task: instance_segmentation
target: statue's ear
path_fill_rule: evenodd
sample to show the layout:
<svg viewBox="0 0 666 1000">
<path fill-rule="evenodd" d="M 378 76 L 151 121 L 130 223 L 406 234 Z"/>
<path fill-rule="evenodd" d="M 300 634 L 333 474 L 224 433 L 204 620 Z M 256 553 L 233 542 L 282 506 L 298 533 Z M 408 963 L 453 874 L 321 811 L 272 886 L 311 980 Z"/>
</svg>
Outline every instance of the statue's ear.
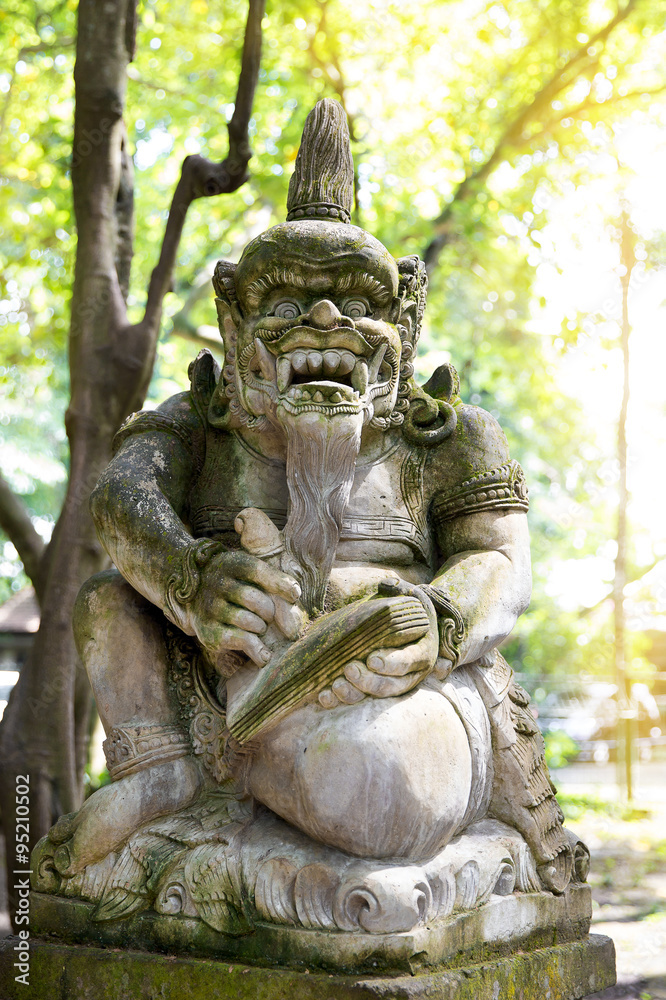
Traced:
<svg viewBox="0 0 666 1000">
<path fill-rule="evenodd" d="M 219 327 L 223 339 L 226 353 L 233 348 L 236 338 L 237 330 L 242 318 L 237 296 L 234 278 L 237 264 L 226 260 L 220 260 L 216 265 L 212 280 L 216 295 L 216 303 Z"/>
<path fill-rule="evenodd" d="M 425 265 L 419 257 L 415 255 L 398 259 L 399 283 L 398 297 L 401 305 L 399 318 L 398 322 L 407 329 L 409 341 L 415 346 L 420 334 L 421 324 L 426 302 L 428 280 Z"/>
</svg>

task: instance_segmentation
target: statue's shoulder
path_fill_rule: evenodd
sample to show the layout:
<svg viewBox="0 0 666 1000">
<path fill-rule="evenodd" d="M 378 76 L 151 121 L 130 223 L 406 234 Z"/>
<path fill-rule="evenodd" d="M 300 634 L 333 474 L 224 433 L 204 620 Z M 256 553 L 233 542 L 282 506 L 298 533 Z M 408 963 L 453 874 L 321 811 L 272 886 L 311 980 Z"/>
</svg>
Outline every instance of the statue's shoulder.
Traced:
<svg viewBox="0 0 666 1000">
<path fill-rule="evenodd" d="M 219 379 L 220 369 L 210 351 L 202 351 L 189 367 L 190 389 L 170 397 L 154 409 L 139 411 L 130 415 L 121 426 L 114 439 L 114 453 L 128 439 L 140 434 L 165 434 L 177 438 L 188 450 L 196 452 L 200 450 L 207 426 L 207 410 Z"/>
<path fill-rule="evenodd" d="M 476 474 L 509 461 L 509 449 L 506 437 L 497 419 L 489 412 L 479 406 L 466 403 L 460 400 L 456 406 L 457 424 L 451 437 L 452 453 L 450 459 L 462 473 Z"/>
<path fill-rule="evenodd" d="M 492 414 L 478 406 L 465 403 L 461 397 L 460 380 L 452 364 L 444 364 L 437 368 L 423 388 L 423 392 L 429 398 L 438 402 L 447 430 L 431 437 L 435 445 L 430 450 L 431 464 L 441 477 L 460 480 L 461 475 L 465 479 L 503 464 L 509 460 L 509 452 L 507 440 L 498 422 Z"/>
<path fill-rule="evenodd" d="M 450 435 L 432 448 L 428 457 L 428 493 L 434 519 L 439 524 L 462 515 L 484 510 L 528 509 L 528 493 L 523 472 L 518 462 L 511 459 L 507 439 L 496 418 L 482 407 L 463 402 L 457 393 L 448 400 L 456 413 L 455 426 Z"/>
</svg>

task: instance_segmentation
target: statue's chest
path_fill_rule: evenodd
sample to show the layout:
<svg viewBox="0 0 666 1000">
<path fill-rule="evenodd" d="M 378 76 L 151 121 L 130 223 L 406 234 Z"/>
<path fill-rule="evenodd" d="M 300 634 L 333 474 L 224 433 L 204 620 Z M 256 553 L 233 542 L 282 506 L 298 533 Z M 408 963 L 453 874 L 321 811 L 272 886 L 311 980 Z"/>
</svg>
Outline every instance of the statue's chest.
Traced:
<svg viewBox="0 0 666 1000">
<path fill-rule="evenodd" d="M 349 502 L 345 511 L 340 541 L 396 542 L 406 544 L 422 561 L 429 562 L 430 554 L 423 486 L 423 457 L 419 452 L 407 448 L 400 440 L 391 450 L 377 461 L 369 464 L 358 463 Z"/>
<path fill-rule="evenodd" d="M 280 529 L 284 527 L 287 513 L 288 493 L 284 463 L 265 458 L 245 443 L 239 435 L 216 433 L 208 436 L 204 465 L 191 490 L 189 501 L 189 517 L 191 529 L 195 537 L 216 537 L 234 547 L 238 545 L 238 536 L 234 529 L 234 521 L 240 510 L 251 506 L 263 510 Z"/>
<path fill-rule="evenodd" d="M 287 519 L 289 495 L 284 463 L 267 459 L 249 446 L 238 434 L 209 434 L 204 465 L 191 490 L 189 501 L 189 521 L 194 537 L 216 537 L 235 547 L 238 543 L 233 522 L 241 509 L 251 506 L 263 510 L 281 530 Z M 423 498 L 423 460 L 421 455 L 398 442 L 377 460 L 369 463 L 359 459 L 349 500 L 343 518 L 339 541 L 392 542 L 406 544 L 417 556 L 427 562 L 430 551 Z"/>
</svg>

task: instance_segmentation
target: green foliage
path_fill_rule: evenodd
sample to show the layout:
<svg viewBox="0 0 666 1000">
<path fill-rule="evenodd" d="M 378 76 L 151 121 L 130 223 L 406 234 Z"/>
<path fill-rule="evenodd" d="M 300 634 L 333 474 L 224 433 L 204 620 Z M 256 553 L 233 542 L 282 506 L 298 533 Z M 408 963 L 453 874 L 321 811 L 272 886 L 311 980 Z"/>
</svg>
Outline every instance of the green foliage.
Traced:
<svg viewBox="0 0 666 1000">
<path fill-rule="evenodd" d="M 578 746 L 574 740 L 561 730 L 553 730 L 543 735 L 546 747 L 545 751 L 546 761 L 549 768 L 558 768 L 562 767 L 575 758 L 579 750 Z"/>
<path fill-rule="evenodd" d="M 99 772 L 93 772 L 88 762 L 84 776 L 84 797 L 88 798 L 101 787 L 110 784 L 111 780 L 108 770 L 104 768 Z"/>
<path fill-rule="evenodd" d="M 591 813 L 614 818 L 626 822 L 640 821 L 650 817 L 651 813 L 649 809 L 635 807 L 631 804 L 608 800 L 597 795 L 565 792 L 559 791 L 557 798 L 567 821 L 574 823 L 583 819 L 586 814 Z"/>
<path fill-rule="evenodd" d="M 611 140 L 612 128 L 636 115 L 658 119 L 666 40 L 659 3 L 637 2 L 611 32 L 603 34 L 618 8 L 610 2 L 559 0 L 401 4 L 388 0 L 288 0 L 268 5 L 262 66 L 252 122 L 252 180 L 232 195 L 193 203 L 179 251 L 174 292 L 168 296 L 149 406 L 186 386 L 187 363 L 199 348 L 172 332 L 216 324 L 207 276 L 218 257 L 236 257 L 251 236 L 284 218 L 287 186 L 305 116 L 318 97 L 338 96 L 349 113 L 357 171 L 358 203 L 355 221 L 372 231 L 396 255 L 425 252 L 439 223 L 447 236 L 431 284 L 417 375 L 424 382 L 436 365 L 451 359 L 460 372 L 464 397 L 497 415 L 530 481 L 536 598 L 505 651 L 518 668 L 536 674 L 609 670 L 607 616 L 567 607 L 548 590 L 561 560 L 603 556 L 612 527 L 613 491 L 600 489 L 609 459 L 608 445 L 596 439 L 580 400 L 563 385 L 567 353 L 581 336 L 580 320 L 551 303 L 556 325 L 544 326 L 538 282 L 548 256 L 543 237 L 557 193 L 586 182 L 598 167 L 590 151 Z M 5 397 L 0 415 L 4 473 L 47 532 L 62 500 L 67 458 L 63 421 L 67 400 L 66 332 L 76 239 L 69 178 L 76 0 L 7 0 L 0 15 L 0 242 L 2 381 Z M 237 0 L 147 0 L 141 5 L 136 58 L 130 66 L 125 119 L 135 166 L 135 248 L 129 304 L 131 321 L 140 318 L 180 165 L 188 152 L 223 158 L 236 87 L 247 3 Z M 646 255 L 657 251 L 664 237 L 653 233 L 644 242 Z M 18 571 L 6 546 L 4 577 Z"/>
</svg>

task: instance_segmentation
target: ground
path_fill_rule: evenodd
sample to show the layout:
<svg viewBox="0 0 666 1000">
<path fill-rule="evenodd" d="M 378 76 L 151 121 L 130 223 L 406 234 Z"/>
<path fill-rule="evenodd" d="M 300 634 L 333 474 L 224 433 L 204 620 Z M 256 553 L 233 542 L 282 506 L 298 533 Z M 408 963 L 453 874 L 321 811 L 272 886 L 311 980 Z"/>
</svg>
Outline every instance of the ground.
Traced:
<svg viewBox="0 0 666 1000">
<path fill-rule="evenodd" d="M 632 806 L 621 804 L 616 793 L 614 765 L 574 765 L 553 774 L 567 815 L 567 824 L 579 833 L 592 852 L 591 882 L 594 902 L 592 931 L 610 936 L 616 944 L 618 980 L 617 986 L 594 995 L 594 1000 L 666 1000 L 666 761 L 639 765 L 635 798 Z"/>
</svg>

